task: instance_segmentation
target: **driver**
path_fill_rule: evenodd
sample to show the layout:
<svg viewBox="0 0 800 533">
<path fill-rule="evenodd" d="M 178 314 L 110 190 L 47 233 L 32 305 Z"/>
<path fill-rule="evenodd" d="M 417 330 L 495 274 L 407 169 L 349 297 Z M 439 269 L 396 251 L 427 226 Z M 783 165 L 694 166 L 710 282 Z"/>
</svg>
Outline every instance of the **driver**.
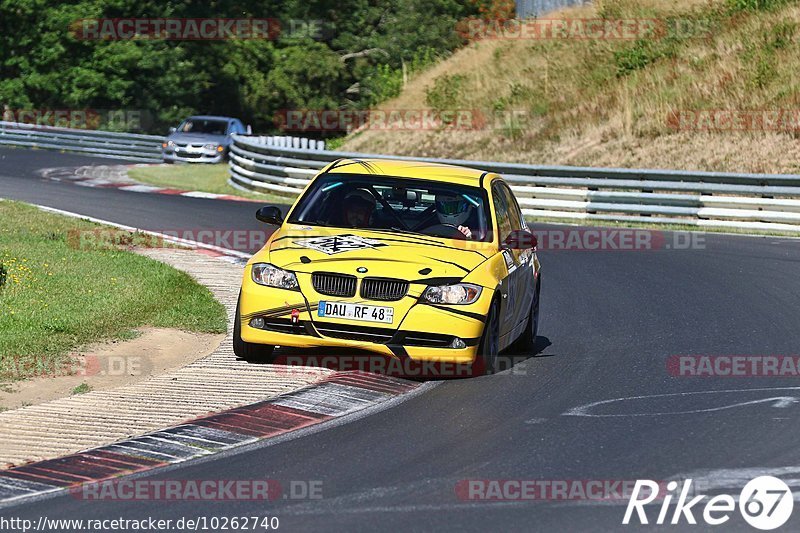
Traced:
<svg viewBox="0 0 800 533">
<path fill-rule="evenodd" d="M 360 228 L 369 227 L 370 221 L 375 210 L 376 206 L 376 199 L 370 192 L 364 189 L 355 189 L 347 194 L 343 200 L 343 204 L 344 222 L 347 227 Z"/>
<path fill-rule="evenodd" d="M 468 226 L 463 225 L 469 217 L 473 208 L 472 206 L 463 196 L 440 193 L 436 194 L 435 205 L 437 216 L 441 224 L 449 225 L 457 228 L 468 239 L 472 238 L 472 232 Z"/>
</svg>

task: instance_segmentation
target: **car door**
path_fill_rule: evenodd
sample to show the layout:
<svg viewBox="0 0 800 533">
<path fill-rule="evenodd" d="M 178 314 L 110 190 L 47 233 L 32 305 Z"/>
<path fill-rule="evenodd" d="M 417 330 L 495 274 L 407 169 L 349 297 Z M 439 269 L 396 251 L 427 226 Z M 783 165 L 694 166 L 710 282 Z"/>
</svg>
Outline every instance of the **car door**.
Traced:
<svg viewBox="0 0 800 533">
<path fill-rule="evenodd" d="M 529 315 L 535 292 L 535 257 L 533 248 L 516 249 L 514 256 L 518 264 L 517 271 L 516 288 L 518 292 L 520 305 L 518 310 L 517 323 L 524 322 Z M 503 181 L 502 186 L 509 205 L 512 231 L 530 231 L 515 196 L 508 185 Z"/>
<path fill-rule="evenodd" d="M 501 252 L 504 258 L 508 272 L 507 277 L 501 282 L 500 289 L 502 297 L 501 301 L 500 334 L 503 346 L 509 341 L 502 338 L 510 334 L 519 321 L 519 317 L 521 305 L 519 301 L 519 259 L 519 250 L 507 249 L 502 249 Z M 495 213 L 495 221 L 501 248 L 519 222 L 509 198 L 509 192 L 501 180 L 496 180 L 492 185 L 492 195 Z"/>
</svg>

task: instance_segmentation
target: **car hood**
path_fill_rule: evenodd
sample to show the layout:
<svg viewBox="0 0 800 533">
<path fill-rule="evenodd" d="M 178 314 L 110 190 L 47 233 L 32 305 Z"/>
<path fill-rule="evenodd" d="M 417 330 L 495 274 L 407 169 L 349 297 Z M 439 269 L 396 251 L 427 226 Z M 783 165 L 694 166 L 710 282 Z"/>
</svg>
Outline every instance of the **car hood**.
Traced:
<svg viewBox="0 0 800 533">
<path fill-rule="evenodd" d="M 329 228 L 312 228 L 295 225 L 284 225 L 250 262 L 268 262 L 282 268 L 298 272 L 333 272 L 360 276 L 397 278 L 411 281 L 426 282 L 436 280 L 453 281 L 461 279 L 492 255 L 491 244 L 463 241 L 402 233 Z"/>
</svg>

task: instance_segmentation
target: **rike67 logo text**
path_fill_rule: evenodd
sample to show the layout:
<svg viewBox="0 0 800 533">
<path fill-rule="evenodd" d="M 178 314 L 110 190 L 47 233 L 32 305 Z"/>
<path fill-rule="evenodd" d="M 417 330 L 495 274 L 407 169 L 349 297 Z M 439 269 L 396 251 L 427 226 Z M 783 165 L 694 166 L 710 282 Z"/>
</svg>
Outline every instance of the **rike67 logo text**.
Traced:
<svg viewBox="0 0 800 533">
<path fill-rule="evenodd" d="M 644 507 L 659 498 L 659 483 L 649 480 L 637 480 L 627 506 L 622 523 L 628 526 L 634 518 L 633 523 L 648 524 L 697 524 L 696 512 L 707 525 L 716 526 L 727 523 L 737 508 L 736 498 L 727 494 L 720 494 L 709 498 L 705 495 L 693 496 L 692 479 L 686 479 L 678 492 L 678 481 L 672 481 L 667 484 L 667 495 L 661 498 L 661 505 L 655 522 L 651 522 L 653 516 L 649 517 Z M 785 524 L 791 516 L 794 502 L 791 490 L 782 480 L 771 476 L 761 476 L 748 482 L 738 496 L 738 510 L 744 520 L 750 525 L 761 530 L 773 530 Z"/>
</svg>

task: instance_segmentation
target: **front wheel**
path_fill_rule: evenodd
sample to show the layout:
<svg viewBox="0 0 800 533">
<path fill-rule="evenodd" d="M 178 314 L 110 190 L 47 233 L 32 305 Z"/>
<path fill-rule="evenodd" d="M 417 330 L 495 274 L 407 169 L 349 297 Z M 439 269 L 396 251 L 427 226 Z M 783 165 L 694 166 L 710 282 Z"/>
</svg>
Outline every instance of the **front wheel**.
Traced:
<svg viewBox="0 0 800 533">
<path fill-rule="evenodd" d="M 493 374 L 497 368 L 497 361 L 499 353 L 499 305 L 497 300 L 492 302 L 486 321 L 483 334 L 480 345 L 480 351 L 477 358 L 481 366 L 482 373 L 487 374 Z"/>
<path fill-rule="evenodd" d="M 240 307 L 238 301 L 235 313 L 233 336 L 233 350 L 236 356 L 247 361 L 269 363 L 274 360 L 274 346 L 251 343 L 242 340 L 241 335 L 241 328 Z"/>
</svg>

